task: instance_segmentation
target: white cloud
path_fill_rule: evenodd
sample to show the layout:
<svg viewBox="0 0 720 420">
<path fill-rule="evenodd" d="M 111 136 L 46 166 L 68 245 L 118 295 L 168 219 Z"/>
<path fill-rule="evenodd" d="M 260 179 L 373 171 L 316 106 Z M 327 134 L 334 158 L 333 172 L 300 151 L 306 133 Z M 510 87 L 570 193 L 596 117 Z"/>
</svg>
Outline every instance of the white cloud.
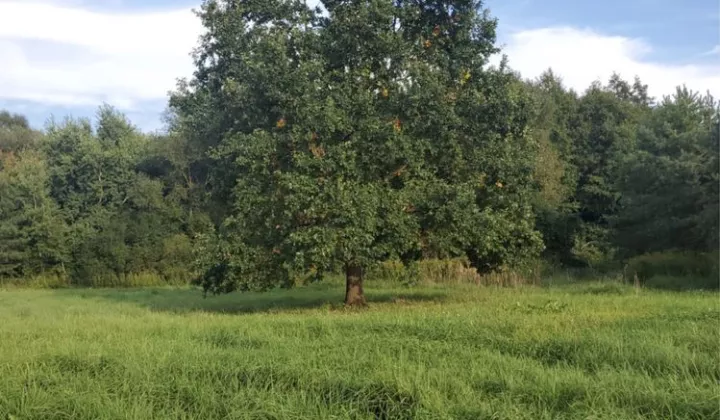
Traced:
<svg viewBox="0 0 720 420">
<path fill-rule="evenodd" d="M 720 62 L 677 65 L 655 62 L 646 58 L 652 50 L 652 46 L 641 40 L 602 34 L 591 30 L 568 27 L 553 27 L 519 31 L 511 35 L 506 43 L 503 53 L 507 54 L 510 67 L 518 71 L 526 78 L 535 78 L 549 68 L 562 77 L 565 85 L 579 92 L 584 91 L 595 79 L 605 83 L 613 72 L 618 72 L 624 79 L 632 81 L 636 74 L 642 82 L 649 85 L 649 94 L 659 99 L 663 96 L 674 93 L 677 86 L 685 84 L 688 88 L 704 93 L 709 90 L 715 97 L 720 97 Z"/>
<path fill-rule="evenodd" d="M 201 30 L 200 22 L 189 9 L 133 14 L 103 13 L 87 11 L 77 7 L 48 2 L 0 1 L 0 98 L 29 100 L 66 105 L 96 105 L 105 100 L 128 110 L 140 101 L 164 98 L 169 90 L 173 88 L 177 78 L 191 75 L 193 67 L 189 53 L 196 44 Z M 53 60 L 42 59 L 45 54 Z"/>
</svg>

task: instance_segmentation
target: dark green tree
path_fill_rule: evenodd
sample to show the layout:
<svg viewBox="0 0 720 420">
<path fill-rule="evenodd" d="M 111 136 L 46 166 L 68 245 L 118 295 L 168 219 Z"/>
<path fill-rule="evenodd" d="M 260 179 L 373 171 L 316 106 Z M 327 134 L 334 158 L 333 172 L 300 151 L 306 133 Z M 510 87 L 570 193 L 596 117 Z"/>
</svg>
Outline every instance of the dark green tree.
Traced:
<svg viewBox="0 0 720 420">
<path fill-rule="evenodd" d="M 191 252 L 190 239 L 187 235 L 188 215 L 172 178 L 173 165 L 164 168 L 163 162 L 170 159 L 157 159 L 157 145 L 138 130 L 120 113 L 108 106 L 102 106 L 98 113 L 96 128 L 87 120 L 70 120 L 49 126 L 45 146 L 51 183 L 50 194 L 58 205 L 65 222 L 69 225 L 68 248 L 71 254 L 70 271 L 75 282 L 82 284 L 115 284 L 133 274 L 147 273 L 160 275 L 167 278 L 187 277 Z"/>
<path fill-rule="evenodd" d="M 620 165 L 625 156 L 633 153 L 636 147 L 636 138 L 638 126 L 649 113 L 650 105 L 646 87 L 637 80 L 631 85 L 614 75 L 605 87 L 595 82 L 579 100 L 577 112 L 572 121 L 570 133 L 573 138 L 574 147 L 572 161 L 577 170 L 577 182 L 574 197 L 578 210 L 577 214 L 581 223 L 573 239 L 572 255 L 580 263 L 591 265 L 610 258 L 613 250 L 609 227 L 609 219 L 620 210 L 621 193 L 616 182 Z"/>
<path fill-rule="evenodd" d="M 362 273 L 371 264 L 391 257 L 411 261 L 424 255 L 442 257 L 468 255 L 479 270 L 492 270 L 538 252 L 541 246 L 530 207 L 534 145 L 526 134 L 530 103 L 519 79 L 504 69 L 486 70 L 487 58 L 498 51 L 494 45 L 496 22 L 483 11 L 478 0 L 432 1 L 354 1 L 325 0 L 325 15 L 298 0 L 240 1 L 208 0 L 198 14 L 207 30 L 195 55 L 197 70 L 192 80 L 182 83 L 170 102 L 179 128 L 210 151 L 215 165 L 210 185 L 215 196 L 228 198 L 228 213 L 215 239 L 208 239 L 200 255 L 201 281 L 206 291 L 218 292 L 293 284 L 338 268 L 346 274 L 346 304 L 363 304 Z"/>
<path fill-rule="evenodd" d="M 577 168 L 574 164 L 575 145 L 570 126 L 578 112 L 578 98 L 576 93 L 565 88 L 560 78 L 549 69 L 536 80 L 528 82 L 528 88 L 533 99 L 534 114 L 530 124 L 532 135 L 538 143 L 534 176 L 537 186 L 537 193 L 532 201 L 537 219 L 537 227 L 542 234 L 545 246 L 545 257 L 561 263 L 567 263 L 573 260 L 571 254 L 574 238 L 581 224 L 577 211 L 577 203 L 575 199 L 575 193 L 577 185 Z"/>
<path fill-rule="evenodd" d="M 40 273 L 44 271 L 55 270 L 62 271 L 63 265 L 67 258 L 65 245 L 66 229 L 55 203 L 51 198 L 49 192 L 49 178 L 44 156 L 37 151 L 29 150 L 18 153 L 0 151 L 0 277 L 21 277 Z"/>
<path fill-rule="evenodd" d="M 42 137 L 42 133 L 31 128 L 26 117 L 18 114 L 12 114 L 7 111 L 0 111 L 0 151 L 11 152 L 18 152 L 31 149 L 36 149 Z"/>
<path fill-rule="evenodd" d="M 718 191 L 720 186 L 719 143 L 720 109 L 717 102 L 709 95 L 704 96 L 682 87 L 674 95 L 666 97 L 652 112 L 649 121 L 640 128 L 638 138 L 638 150 L 626 158 L 618 182 L 622 194 L 622 209 L 614 221 L 617 241 L 628 256 L 649 252 L 671 250 L 716 250 L 718 246 L 720 196 Z"/>
</svg>

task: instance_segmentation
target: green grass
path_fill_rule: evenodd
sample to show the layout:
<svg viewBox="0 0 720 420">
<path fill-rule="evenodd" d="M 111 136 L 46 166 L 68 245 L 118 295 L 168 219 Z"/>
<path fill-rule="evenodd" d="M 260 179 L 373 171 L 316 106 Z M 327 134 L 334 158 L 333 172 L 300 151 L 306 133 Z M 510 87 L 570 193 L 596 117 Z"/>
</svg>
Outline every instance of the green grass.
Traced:
<svg viewBox="0 0 720 420">
<path fill-rule="evenodd" d="M 609 283 L 504 289 L 463 286 L 406 288 L 368 283 L 369 310 L 346 310 L 340 306 L 343 285 L 327 283 L 296 290 L 202 298 L 200 291 L 184 289 L 125 290 L 64 289 L 60 290 L 0 290 L 0 419 L 300 419 L 386 418 L 391 419 L 556 419 L 560 418 L 631 419 L 716 419 L 720 414 L 720 350 L 718 294 L 709 292 L 655 292 Z"/>
</svg>

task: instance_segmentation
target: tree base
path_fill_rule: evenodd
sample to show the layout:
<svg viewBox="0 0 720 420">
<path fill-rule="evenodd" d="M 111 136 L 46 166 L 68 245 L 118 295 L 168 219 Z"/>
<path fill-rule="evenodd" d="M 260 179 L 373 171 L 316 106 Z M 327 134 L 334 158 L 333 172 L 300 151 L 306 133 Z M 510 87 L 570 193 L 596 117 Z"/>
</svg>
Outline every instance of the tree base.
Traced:
<svg viewBox="0 0 720 420">
<path fill-rule="evenodd" d="M 362 307 L 368 305 L 364 295 L 362 269 L 360 266 L 350 264 L 346 266 L 346 286 L 345 305 L 351 307 Z"/>
</svg>

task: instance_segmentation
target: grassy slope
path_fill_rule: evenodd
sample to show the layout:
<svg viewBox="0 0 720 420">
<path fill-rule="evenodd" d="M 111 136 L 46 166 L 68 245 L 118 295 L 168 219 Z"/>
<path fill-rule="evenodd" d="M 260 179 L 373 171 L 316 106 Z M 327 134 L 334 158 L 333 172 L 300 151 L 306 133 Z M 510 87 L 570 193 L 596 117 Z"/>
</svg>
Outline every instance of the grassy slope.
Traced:
<svg viewBox="0 0 720 420">
<path fill-rule="evenodd" d="M 279 418 L 444 418 L 467 419 L 496 418 L 528 419 L 559 418 L 719 418 L 720 340 L 718 333 L 718 294 L 640 292 L 614 284 L 512 289 L 466 287 L 397 289 L 367 285 L 373 305 L 367 311 L 348 311 L 326 302 L 339 302 L 343 291 L 340 285 L 327 284 L 294 291 L 203 298 L 193 290 L 0 290 L 0 418 L 26 419 Z"/>
</svg>

